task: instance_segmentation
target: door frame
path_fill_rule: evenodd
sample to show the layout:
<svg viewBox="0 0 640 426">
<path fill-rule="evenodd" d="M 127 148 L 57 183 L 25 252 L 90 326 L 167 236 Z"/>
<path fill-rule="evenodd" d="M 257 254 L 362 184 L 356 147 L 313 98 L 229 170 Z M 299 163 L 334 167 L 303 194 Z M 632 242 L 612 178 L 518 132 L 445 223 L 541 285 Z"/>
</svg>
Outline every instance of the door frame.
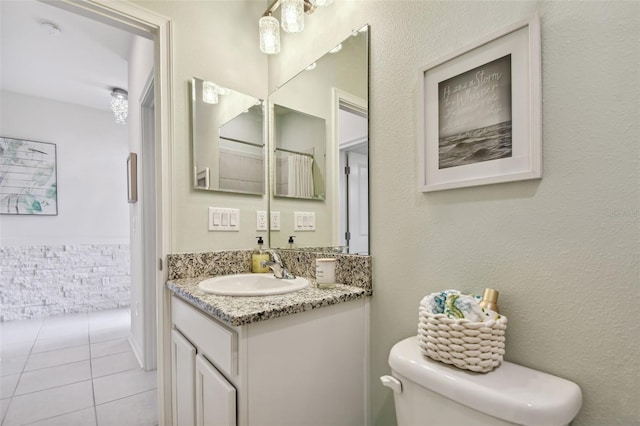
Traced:
<svg viewBox="0 0 640 426">
<path fill-rule="evenodd" d="M 340 168 L 339 122 L 340 104 L 345 105 L 354 110 L 368 115 L 368 104 L 367 100 L 337 88 L 332 88 L 332 121 L 333 149 L 331 150 L 333 158 L 333 169 L 327 176 L 333 176 L 336 182 L 328 182 L 328 185 L 332 184 L 334 185 L 329 187 L 339 188 L 342 172 Z M 341 194 L 340 191 L 333 191 L 332 200 L 332 210 L 333 236 L 333 245 L 339 245 L 341 240 L 340 231 L 341 216 L 340 201 Z M 370 204 L 368 207 L 370 213 Z M 369 250 L 370 248 L 370 240 L 369 242 Z"/>
<path fill-rule="evenodd" d="M 157 243 L 155 249 L 157 261 L 162 264 L 174 245 L 175 235 L 171 221 L 172 191 L 172 176 L 171 155 L 173 143 L 173 111 L 171 107 L 173 99 L 173 28 L 171 19 L 134 4 L 107 0 L 43 0 L 46 2 L 83 16 L 100 21 L 154 41 L 154 82 L 155 160 L 156 196 L 155 204 L 157 221 L 156 232 Z M 158 424 L 171 424 L 171 369 L 170 356 L 171 352 L 170 325 L 170 295 L 165 285 L 168 276 L 166 267 L 155 269 L 156 300 L 157 356 L 158 384 Z"/>
</svg>

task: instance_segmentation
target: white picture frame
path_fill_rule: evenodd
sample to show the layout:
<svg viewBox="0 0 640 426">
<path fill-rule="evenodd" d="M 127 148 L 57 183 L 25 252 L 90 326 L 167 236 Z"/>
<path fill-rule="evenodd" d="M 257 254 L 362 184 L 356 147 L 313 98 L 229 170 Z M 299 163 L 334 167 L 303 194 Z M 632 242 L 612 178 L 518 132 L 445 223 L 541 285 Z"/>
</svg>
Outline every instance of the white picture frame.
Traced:
<svg viewBox="0 0 640 426">
<path fill-rule="evenodd" d="M 476 42 L 420 68 L 418 154 L 419 163 L 418 184 L 421 192 L 427 192 L 521 180 L 542 178 L 541 90 L 541 50 L 539 17 L 536 15 L 529 19 L 515 23 Z"/>
</svg>

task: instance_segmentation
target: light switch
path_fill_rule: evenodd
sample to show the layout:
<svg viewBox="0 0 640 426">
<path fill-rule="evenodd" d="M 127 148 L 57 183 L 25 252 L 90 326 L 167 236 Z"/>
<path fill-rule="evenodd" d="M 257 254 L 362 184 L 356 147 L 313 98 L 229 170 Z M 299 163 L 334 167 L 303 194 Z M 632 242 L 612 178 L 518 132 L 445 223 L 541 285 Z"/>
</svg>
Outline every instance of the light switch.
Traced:
<svg viewBox="0 0 640 426">
<path fill-rule="evenodd" d="M 316 227 L 315 226 L 315 212 L 294 212 L 294 231 L 315 231 Z"/>
<path fill-rule="evenodd" d="M 209 223 L 208 229 L 211 231 L 239 231 L 240 227 L 240 214 L 239 209 L 213 207 L 209 207 Z"/>
</svg>

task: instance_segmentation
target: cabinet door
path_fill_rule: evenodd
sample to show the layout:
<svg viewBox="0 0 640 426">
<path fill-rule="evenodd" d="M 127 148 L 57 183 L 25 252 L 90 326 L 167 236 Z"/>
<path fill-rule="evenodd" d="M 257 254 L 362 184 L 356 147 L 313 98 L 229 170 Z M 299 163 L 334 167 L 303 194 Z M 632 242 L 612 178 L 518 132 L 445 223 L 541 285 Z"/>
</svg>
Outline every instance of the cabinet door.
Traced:
<svg viewBox="0 0 640 426">
<path fill-rule="evenodd" d="M 207 360 L 202 355 L 198 354 L 196 357 L 196 426 L 236 426 L 236 390 L 216 368 Z"/>
<path fill-rule="evenodd" d="M 178 331 L 173 329 L 171 333 L 172 377 L 172 392 L 173 426 L 191 426 L 195 424 L 195 370 L 196 348 Z"/>
</svg>

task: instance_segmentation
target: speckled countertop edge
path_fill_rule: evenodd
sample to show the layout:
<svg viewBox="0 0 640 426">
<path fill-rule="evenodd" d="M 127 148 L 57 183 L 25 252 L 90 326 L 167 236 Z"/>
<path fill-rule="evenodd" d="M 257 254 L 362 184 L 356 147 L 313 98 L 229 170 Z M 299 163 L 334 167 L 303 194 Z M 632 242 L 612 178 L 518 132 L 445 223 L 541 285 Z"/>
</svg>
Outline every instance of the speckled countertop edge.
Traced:
<svg viewBox="0 0 640 426">
<path fill-rule="evenodd" d="M 219 296 L 206 293 L 199 290 L 196 285 L 204 278 L 190 278 L 174 279 L 167 282 L 167 287 L 177 296 L 217 319 L 232 326 L 239 326 L 293 314 L 362 298 L 371 295 L 371 290 L 353 286 L 338 284 L 333 289 L 318 289 L 313 281 L 309 287 L 295 292 L 278 295 L 249 297 Z"/>
</svg>

